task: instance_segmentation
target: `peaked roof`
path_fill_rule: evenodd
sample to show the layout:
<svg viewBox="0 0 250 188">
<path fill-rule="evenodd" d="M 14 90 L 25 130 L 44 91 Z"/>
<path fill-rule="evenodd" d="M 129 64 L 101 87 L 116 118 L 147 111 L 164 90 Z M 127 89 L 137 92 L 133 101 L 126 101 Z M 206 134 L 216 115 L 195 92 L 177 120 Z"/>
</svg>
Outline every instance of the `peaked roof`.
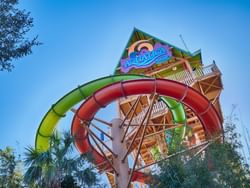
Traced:
<svg viewBox="0 0 250 188">
<path fill-rule="evenodd" d="M 148 40 L 152 41 L 153 44 L 160 42 L 162 44 L 167 45 L 172 49 L 172 53 L 174 57 L 187 58 L 190 63 L 195 62 L 193 61 L 200 63 L 198 64 L 202 64 L 201 53 L 201 51 L 199 50 L 193 53 L 190 52 L 177 47 L 167 42 L 157 38 L 136 28 L 134 28 L 126 45 L 126 46 L 123 51 L 120 59 L 119 60 L 114 72 L 115 72 L 116 75 L 119 68 L 121 59 L 127 58 L 128 56 L 128 49 L 131 45 L 137 41 L 142 40 Z"/>
</svg>

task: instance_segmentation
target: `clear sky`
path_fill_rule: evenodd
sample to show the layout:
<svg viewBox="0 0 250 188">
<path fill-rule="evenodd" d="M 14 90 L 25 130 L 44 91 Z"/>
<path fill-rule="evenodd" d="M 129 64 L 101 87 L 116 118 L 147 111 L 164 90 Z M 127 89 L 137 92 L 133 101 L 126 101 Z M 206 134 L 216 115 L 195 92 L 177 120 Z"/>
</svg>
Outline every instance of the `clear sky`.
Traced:
<svg viewBox="0 0 250 188">
<path fill-rule="evenodd" d="M 31 36 L 39 35 L 39 40 L 44 44 L 35 48 L 33 54 L 17 61 L 13 72 L 0 72 L 0 83 L 1 87 L 0 94 L 0 148 L 7 146 L 13 146 L 21 152 L 26 145 L 34 145 L 36 131 L 43 117 L 53 103 L 80 84 L 105 76 L 112 74 L 115 67 L 134 27 L 139 29 L 179 47 L 184 48 L 179 36 L 181 33 L 191 52 L 202 49 L 203 64 L 211 64 L 214 59 L 223 74 L 224 90 L 221 97 L 222 110 L 226 115 L 230 113 L 232 104 L 237 104 L 241 112 L 241 118 L 247 127 L 250 120 L 249 100 L 250 84 L 250 1 L 234 0 L 216 1 L 179 1 L 175 3 L 166 0 L 114 1 L 105 0 L 101 1 L 65 0 L 20 0 L 20 7 L 30 11 L 34 21 L 34 27 L 31 32 Z M 64 120 L 63 127 L 70 128 L 70 120 Z"/>
</svg>

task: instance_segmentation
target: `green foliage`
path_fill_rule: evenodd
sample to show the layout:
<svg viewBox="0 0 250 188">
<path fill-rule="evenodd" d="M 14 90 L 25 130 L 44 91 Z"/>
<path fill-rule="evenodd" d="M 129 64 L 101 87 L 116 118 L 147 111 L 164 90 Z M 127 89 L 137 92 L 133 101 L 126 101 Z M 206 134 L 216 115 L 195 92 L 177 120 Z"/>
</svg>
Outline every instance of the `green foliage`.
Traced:
<svg viewBox="0 0 250 188">
<path fill-rule="evenodd" d="M 13 60 L 18 59 L 24 56 L 28 55 L 32 53 L 32 47 L 41 43 L 37 41 L 37 36 L 29 40 L 26 36 L 27 34 L 33 26 L 33 18 L 30 17 L 30 12 L 26 12 L 25 10 L 20 10 L 15 8 L 18 4 L 18 0 L 0 0 L 0 70 L 3 71 L 5 70 L 10 71 L 14 68 Z"/>
<path fill-rule="evenodd" d="M 159 164 L 159 171 L 155 173 L 154 178 L 152 182 L 152 187 L 165 188 L 173 188 L 177 187 L 188 188 L 208 188 L 212 187 L 221 188 L 245 188 L 249 187 L 250 183 L 250 172 L 248 164 L 245 163 L 242 157 L 239 152 L 242 147 L 241 143 L 239 141 L 239 135 L 235 131 L 235 118 L 233 115 L 225 120 L 224 129 L 224 142 L 222 143 L 218 141 L 212 142 L 210 146 L 201 154 L 194 157 L 194 151 L 191 151 L 187 154 L 183 155 L 177 155 L 176 157 Z"/>
<path fill-rule="evenodd" d="M 73 177 L 69 175 L 67 177 L 66 175 L 61 183 L 61 187 L 64 188 L 79 188 L 81 187 L 77 186 L 77 184 L 74 178 L 75 177 Z"/>
<path fill-rule="evenodd" d="M 21 187 L 22 183 L 22 175 L 20 167 L 20 160 L 16 159 L 13 149 L 12 149 L 8 147 L 3 150 L 0 150 L 0 188 L 16 188 Z"/>
<path fill-rule="evenodd" d="M 42 152 L 40 152 L 31 147 L 28 147 L 25 154 L 25 158 L 24 162 L 27 167 L 27 170 L 24 176 L 24 180 L 28 185 L 36 187 L 46 187 L 50 188 L 67 187 L 79 187 L 87 186 L 89 187 L 97 184 L 98 181 L 97 174 L 93 169 L 93 168 L 87 160 L 86 156 L 82 155 L 74 154 L 73 149 L 73 142 L 74 138 L 68 132 L 60 136 L 56 134 L 51 137 L 50 146 L 49 150 Z"/>
</svg>

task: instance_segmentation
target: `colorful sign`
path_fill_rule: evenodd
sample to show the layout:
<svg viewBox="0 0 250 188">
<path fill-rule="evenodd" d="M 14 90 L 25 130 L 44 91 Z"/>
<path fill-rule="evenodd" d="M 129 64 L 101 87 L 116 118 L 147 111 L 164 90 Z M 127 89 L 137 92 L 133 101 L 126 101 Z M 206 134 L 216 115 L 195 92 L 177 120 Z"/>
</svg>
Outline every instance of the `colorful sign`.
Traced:
<svg viewBox="0 0 250 188">
<path fill-rule="evenodd" d="M 172 53 L 170 50 L 169 46 L 158 43 L 155 44 L 154 47 L 149 43 L 144 41 L 138 44 L 138 40 L 137 42 L 138 46 L 138 51 L 135 51 L 135 49 L 131 50 L 129 47 L 129 54 L 128 52 L 129 57 L 124 59 L 121 59 L 121 70 L 124 74 L 125 73 L 129 72 L 132 68 L 140 69 L 138 68 L 145 68 L 149 67 L 154 64 L 158 64 L 166 61 L 170 59 L 172 55 Z M 131 45 L 134 49 L 136 47 L 132 45 Z"/>
</svg>

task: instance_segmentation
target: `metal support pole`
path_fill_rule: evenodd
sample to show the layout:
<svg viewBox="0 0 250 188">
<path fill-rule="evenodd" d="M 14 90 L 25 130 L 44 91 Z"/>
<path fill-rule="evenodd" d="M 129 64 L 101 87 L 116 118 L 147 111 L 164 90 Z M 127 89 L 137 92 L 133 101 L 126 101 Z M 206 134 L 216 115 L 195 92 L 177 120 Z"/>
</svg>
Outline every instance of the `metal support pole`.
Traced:
<svg viewBox="0 0 250 188">
<path fill-rule="evenodd" d="M 129 178 L 129 171 L 128 161 L 127 157 L 123 163 L 122 160 L 122 156 L 124 156 L 127 149 L 126 150 L 126 146 L 125 142 L 122 143 L 121 141 L 123 133 L 123 128 L 120 128 L 121 123 L 122 125 L 122 120 L 120 119 L 113 119 L 112 122 L 111 134 L 112 138 L 113 138 L 112 143 L 113 152 L 117 154 L 117 158 L 113 158 L 113 164 L 118 173 L 119 174 L 115 174 L 115 187 L 118 188 L 125 188 L 127 185 Z"/>
</svg>

